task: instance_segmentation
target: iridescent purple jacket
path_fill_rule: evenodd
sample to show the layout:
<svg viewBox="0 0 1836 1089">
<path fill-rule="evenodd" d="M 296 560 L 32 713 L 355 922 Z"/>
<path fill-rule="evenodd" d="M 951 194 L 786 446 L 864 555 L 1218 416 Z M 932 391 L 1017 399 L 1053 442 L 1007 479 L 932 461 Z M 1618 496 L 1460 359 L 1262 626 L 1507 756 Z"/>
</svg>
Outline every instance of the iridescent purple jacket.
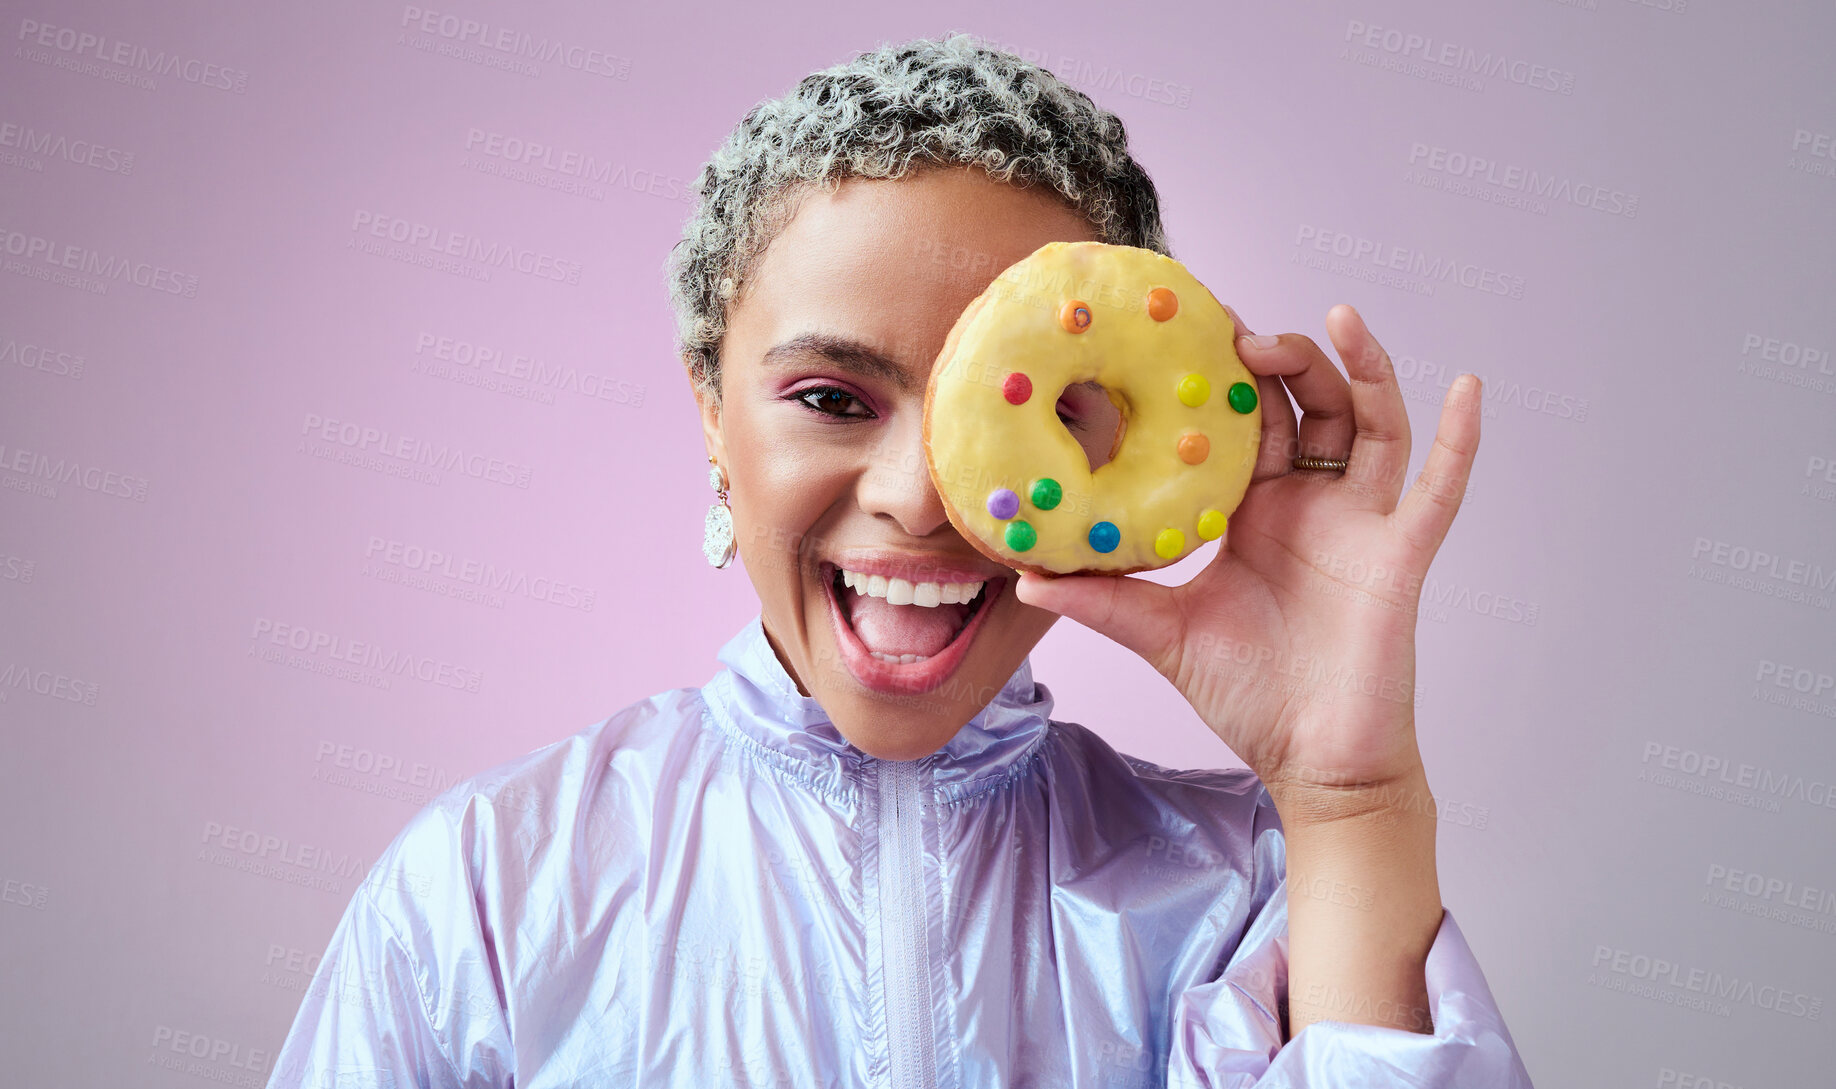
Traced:
<svg viewBox="0 0 1836 1089">
<path fill-rule="evenodd" d="M 993 701 L 935 754 L 908 763 L 872 759 L 847 742 L 776 661 L 756 616 L 719 654 L 726 668 L 701 688 L 669 691 L 457 785 L 411 819 L 356 890 L 275 1063 L 271 1086 L 390 1087 L 732 1086 L 841 1087 L 1147 1086 L 1528 1089 L 1531 1084 L 1481 971 L 1451 914 L 1445 912 L 1425 966 L 1434 1034 L 1337 1021 L 1315 1022 L 1283 1046 L 1277 1013 L 1287 982 L 1285 840 L 1272 799 L 1248 770 L 1170 770 L 1118 753 L 1086 727 L 1049 718 L 1054 700 L 1024 662 Z"/>
</svg>

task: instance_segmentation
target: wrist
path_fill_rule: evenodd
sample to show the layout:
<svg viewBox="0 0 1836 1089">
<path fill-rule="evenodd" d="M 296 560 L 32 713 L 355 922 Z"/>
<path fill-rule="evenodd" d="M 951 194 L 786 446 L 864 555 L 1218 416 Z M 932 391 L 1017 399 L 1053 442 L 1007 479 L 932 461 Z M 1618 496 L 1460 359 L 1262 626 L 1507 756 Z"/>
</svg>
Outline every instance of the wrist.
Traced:
<svg viewBox="0 0 1836 1089">
<path fill-rule="evenodd" d="M 1421 1033 L 1433 1033 L 1432 1003 L 1426 987 L 1425 962 L 1444 917 L 1435 858 L 1436 814 L 1424 777 L 1420 773 L 1351 790 L 1285 792 L 1278 804 L 1285 830 L 1287 899 L 1290 940 L 1290 1032 L 1297 1034 L 1307 1024 L 1328 1019 L 1381 1025 Z"/>
<path fill-rule="evenodd" d="M 1417 759 L 1408 769 L 1382 779 L 1341 785 L 1278 778 L 1265 784 L 1289 835 L 1304 829 L 1333 829 L 1350 834 L 1361 834 L 1361 830 L 1381 827 L 1390 829 L 1425 828 L 1432 832 L 1438 809 L 1426 779 L 1425 769 Z"/>
</svg>

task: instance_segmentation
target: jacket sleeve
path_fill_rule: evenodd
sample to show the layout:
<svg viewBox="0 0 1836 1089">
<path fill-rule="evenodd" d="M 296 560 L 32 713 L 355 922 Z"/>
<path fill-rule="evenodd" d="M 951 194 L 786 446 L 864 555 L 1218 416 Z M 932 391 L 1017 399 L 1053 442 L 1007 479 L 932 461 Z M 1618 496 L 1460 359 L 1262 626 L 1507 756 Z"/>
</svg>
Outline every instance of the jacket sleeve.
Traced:
<svg viewBox="0 0 1836 1089">
<path fill-rule="evenodd" d="M 1249 924 L 1219 978 L 1185 990 L 1176 1001 L 1167 1083 L 1177 1089 L 1310 1089 L 1354 1085 L 1371 1089 L 1470 1089 L 1534 1089 L 1479 966 L 1452 915 L 1446 909 L 1426 958 L 1425 976 L 1433 1034 L 1345 1021 L 1313 1021 L 1283 1046 L 1279 1016 L 1288 994 L 1288 925 L 1285 842 L 1267 797 L 1257 808 L 1256 867 Z"/>
<path fill-rule="evenodd" d="M 507 1051 L 507 1029 L 494 993 L 480 993 L 479 974 L 488 962 L 478 938 L 476 907 L 461 835 L 449 814 L 433 806 L 419 812 L 384 853 L 354 893 L 311 980 L 287 1038 L 275 1058 L 268 1089 L 329 1086 L 345 1089 L 472 1089 L 511 1084 L 502 1057 Z"/>
<path fill-rule="evenodd" d="M 438 1042 L 406 948 L 374 904 L 365 886 L 359 886 L 337 927 L 302 1002 L 290 1032 L 276 1059 L 268 1089 L 329 1085 L 359 1089 L 408 1089 L 412 1087 L 455 1087 L 461 1084 Z"/>
</svg>

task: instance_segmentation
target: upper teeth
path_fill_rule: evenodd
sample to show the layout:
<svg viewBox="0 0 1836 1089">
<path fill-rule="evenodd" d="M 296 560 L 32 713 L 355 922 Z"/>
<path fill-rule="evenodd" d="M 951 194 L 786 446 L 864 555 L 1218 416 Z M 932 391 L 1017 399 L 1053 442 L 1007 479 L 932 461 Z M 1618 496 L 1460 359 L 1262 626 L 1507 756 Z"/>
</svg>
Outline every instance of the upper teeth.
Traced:
<svg viewBox="0 0 1836 1089">
<path fill-rule="evenodd" d="M 943 604 L 966 604 L 972 602 L 984 587 L 984 581 L 962 582 L 912 582 L 902 578 L 868 574 L 843 568 L 842 573 L 844 585 L 866 595 L 885 599 L 889 604 L 900 605 L 912 604 L 925 607 L 933 607 Z"/>
</svg>

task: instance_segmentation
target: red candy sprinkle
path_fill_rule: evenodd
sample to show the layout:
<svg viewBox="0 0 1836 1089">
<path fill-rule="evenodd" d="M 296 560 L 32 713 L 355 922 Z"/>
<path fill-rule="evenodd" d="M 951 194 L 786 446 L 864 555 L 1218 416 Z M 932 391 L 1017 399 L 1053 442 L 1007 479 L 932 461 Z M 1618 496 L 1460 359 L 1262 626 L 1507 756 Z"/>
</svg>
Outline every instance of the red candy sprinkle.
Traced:
<svg viewBox="0 0 1836 1089">
<path fill-rule="evenodd" d="M 1005 398 L 1009 403 L 1017 405 L 1021 404 L 1028 400 L 1032 392 L 1032 384 L 1030 378 L 1022 372 L 1011 372 L 1005 378 L 1002 385 L 1002 392 Z"/>
</svg>

